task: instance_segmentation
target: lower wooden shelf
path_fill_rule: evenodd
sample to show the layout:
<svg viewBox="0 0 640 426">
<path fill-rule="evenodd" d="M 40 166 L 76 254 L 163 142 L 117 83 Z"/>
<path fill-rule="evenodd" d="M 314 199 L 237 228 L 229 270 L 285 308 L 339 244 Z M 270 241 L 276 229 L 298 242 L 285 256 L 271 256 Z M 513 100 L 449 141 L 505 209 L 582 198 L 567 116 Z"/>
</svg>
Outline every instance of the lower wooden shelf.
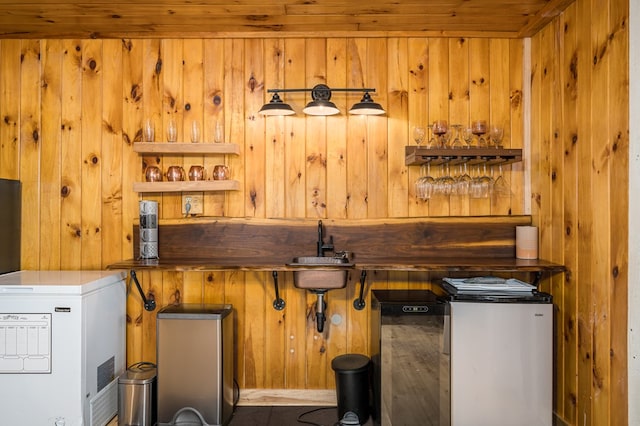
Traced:
<svg viewBox="0 0 640 426">
<path fill-rule="evenodd" d="M 137 182 L 133 184 L 133 188 L 134 192 L 145 192 L 149 193 L 154 192 L 182 192 L 219 191 L 238 190 L 240 186 L 239 182 L 235 180 L 214 180 L 210 181 L 193 181 L 145 182 Z"/>
</svg>

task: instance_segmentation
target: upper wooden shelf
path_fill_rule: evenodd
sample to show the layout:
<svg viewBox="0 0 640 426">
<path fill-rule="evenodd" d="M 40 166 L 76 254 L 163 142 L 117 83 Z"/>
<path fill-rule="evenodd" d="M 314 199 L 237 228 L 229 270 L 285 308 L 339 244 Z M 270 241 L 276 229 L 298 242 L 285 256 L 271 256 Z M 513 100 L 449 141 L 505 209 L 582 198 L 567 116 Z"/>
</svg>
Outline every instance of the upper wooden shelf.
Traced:
<svg viewBox="0 0 640 426">
<path fill-rule="evenodd" d="M 134 152 L 145 154 L 189 154 L 193 155 L 204 154 L 233 154 L 238 155 L 240 151 L 238 144 L 226 143 L 181 143 L 177 142 L 173 143 L 159 142 L 137 142 L 133 144 Z"/>
<path fill-rule="evenodd" d="M 486 163 L 487 165 L 498 164 L 508 164 L 522 161 L 522 149 L 477 148 L 443 148 L 431 149 L 415 146 L 405 146 L 405 165 L 419 165 L 427 163 L 436 165 L 445 163 L 456 164 L 460 163 L 477 164 L 481 164 Z"/>
</svg>

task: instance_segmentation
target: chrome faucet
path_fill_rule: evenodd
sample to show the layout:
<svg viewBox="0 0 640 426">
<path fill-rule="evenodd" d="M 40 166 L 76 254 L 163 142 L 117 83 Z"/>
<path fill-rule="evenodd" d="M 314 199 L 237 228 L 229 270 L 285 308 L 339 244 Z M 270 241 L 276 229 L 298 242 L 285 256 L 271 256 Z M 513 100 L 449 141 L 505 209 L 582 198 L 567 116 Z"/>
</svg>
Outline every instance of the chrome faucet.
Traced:
<svg viewBox="0 0 640 426">
<path fill-rule="evenodd" d="M 324 257 L 324 251 L 334 251 L 333 238 L 331 235 L 329 238 L 329 243 L 325 244 L 323 241 L 323 231 L 322 222 L 320 219 L 318 222 L 318 230 L 317 253 L 317 257 Z"/>
</svg>

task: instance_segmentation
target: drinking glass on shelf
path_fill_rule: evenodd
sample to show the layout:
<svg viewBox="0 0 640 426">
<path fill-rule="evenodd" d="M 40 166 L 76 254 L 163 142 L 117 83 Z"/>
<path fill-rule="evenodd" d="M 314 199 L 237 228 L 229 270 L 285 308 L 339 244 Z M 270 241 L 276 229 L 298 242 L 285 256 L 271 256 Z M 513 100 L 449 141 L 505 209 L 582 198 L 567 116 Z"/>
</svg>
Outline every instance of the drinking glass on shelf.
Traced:
<svg viewBox="0 0 640 426">
<path fill-rule="evenodd" d="M 454 131 L 453 141 L 451 143 L 451 148 L 459 148 L 464 147 L 464 144 L 461 138 L 461 135 L 462 125 L 458 124 L 454 124 L 450 126 Z"/>
<path fill-rule="evenodd" d="M 467 148 L 470 148 L 472 145 L 474 135 L 472 129 L 469 127 L 464 127 L 461 132 L 462 138 L 463 139 L 465 143 Z"/>
<path fill-rule="evenodd" d="M 154 133 L 154 123 L 152 119 L 151 118 L 147 118 L 144 123 L 143 134 L 143 138 L 144 142 L 153 142 L 155 137 Z"/>
<path fill-rule="evenodd" d="M 432 132 L 437 136 L 437 147 L 444 147 L 444 140 L 443 136 L 448 132 L 448 124 L 446 120 L 437 120 L 433 122 Z"/>
<path fill-rule="evenodd" d="M 214 134 L 214 142 L 217 143 L 222 143 L 224 139 L 224 131 L 222 123 L 218 120 L 215 125 Z"/>
<path fill-rule="evenodd" d="M 485 120 L 475 120 L 471 124 L 472 133 L 478 137 L 478 147 L 488 147 L 487 142 L 484 138 L 483 135 L 487 133 L 487 125 Z"/>
<path fill-rule="evenodd" d="M 423 142 L 426 135 L 426 130 L 424 127 L 420 126 L 415 126 L 413 129 L 413 138 L 416 143 L 418 146 Z"/>
<path fill-rule="evenodd" d="M 168 123 L 167 132 L 167 141 L 170 142 L 176 142 L 177 140 L 177 125 L 175 120 L 174 119 L 170 119 Z"/>
<path fill-rule="evenodd" d="M 197 120 L 193 120 L 191 128 L 191 141 L 192 143 L 196 143 L 200 141 L 201 133 L 200 125 L 198 121 Z"/>
<path fill-rule="evenodd" d="M 502 127 L 496 125 L 492 125 L 490 128 L 489 133 L 489 138 L 492 144 L 497 148 L 502 148 L 501 142 L 502 142 L 504 131 Z"/>
</svg>

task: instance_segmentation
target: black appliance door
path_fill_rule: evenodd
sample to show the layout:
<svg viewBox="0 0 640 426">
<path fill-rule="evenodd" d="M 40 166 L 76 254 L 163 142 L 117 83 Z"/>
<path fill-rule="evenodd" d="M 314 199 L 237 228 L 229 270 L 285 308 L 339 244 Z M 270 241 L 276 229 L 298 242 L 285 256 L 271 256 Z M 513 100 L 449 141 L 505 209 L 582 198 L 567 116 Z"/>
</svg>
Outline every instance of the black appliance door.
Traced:
<svg viewBox="0 0 640 426">
<path fill-rule="evenodd" d="M 0 242 L 0 274 L 10 272 L 16 271 L 20 269 L 20 264 L 21 212 L 21 184 L 18 180 L 0 179 Z"/>
<path fill-rule="evenodd" d="M 440 425 L 445 426 L 450 424 L 450 371 L 449 336 L 449 304 L 430 291 L 420 290 L 372 290 L 372 328 L 371 350 L 373 369 L 373 417 L 376 425 L 400 425 L 411 426 Z"/>
</svg>

